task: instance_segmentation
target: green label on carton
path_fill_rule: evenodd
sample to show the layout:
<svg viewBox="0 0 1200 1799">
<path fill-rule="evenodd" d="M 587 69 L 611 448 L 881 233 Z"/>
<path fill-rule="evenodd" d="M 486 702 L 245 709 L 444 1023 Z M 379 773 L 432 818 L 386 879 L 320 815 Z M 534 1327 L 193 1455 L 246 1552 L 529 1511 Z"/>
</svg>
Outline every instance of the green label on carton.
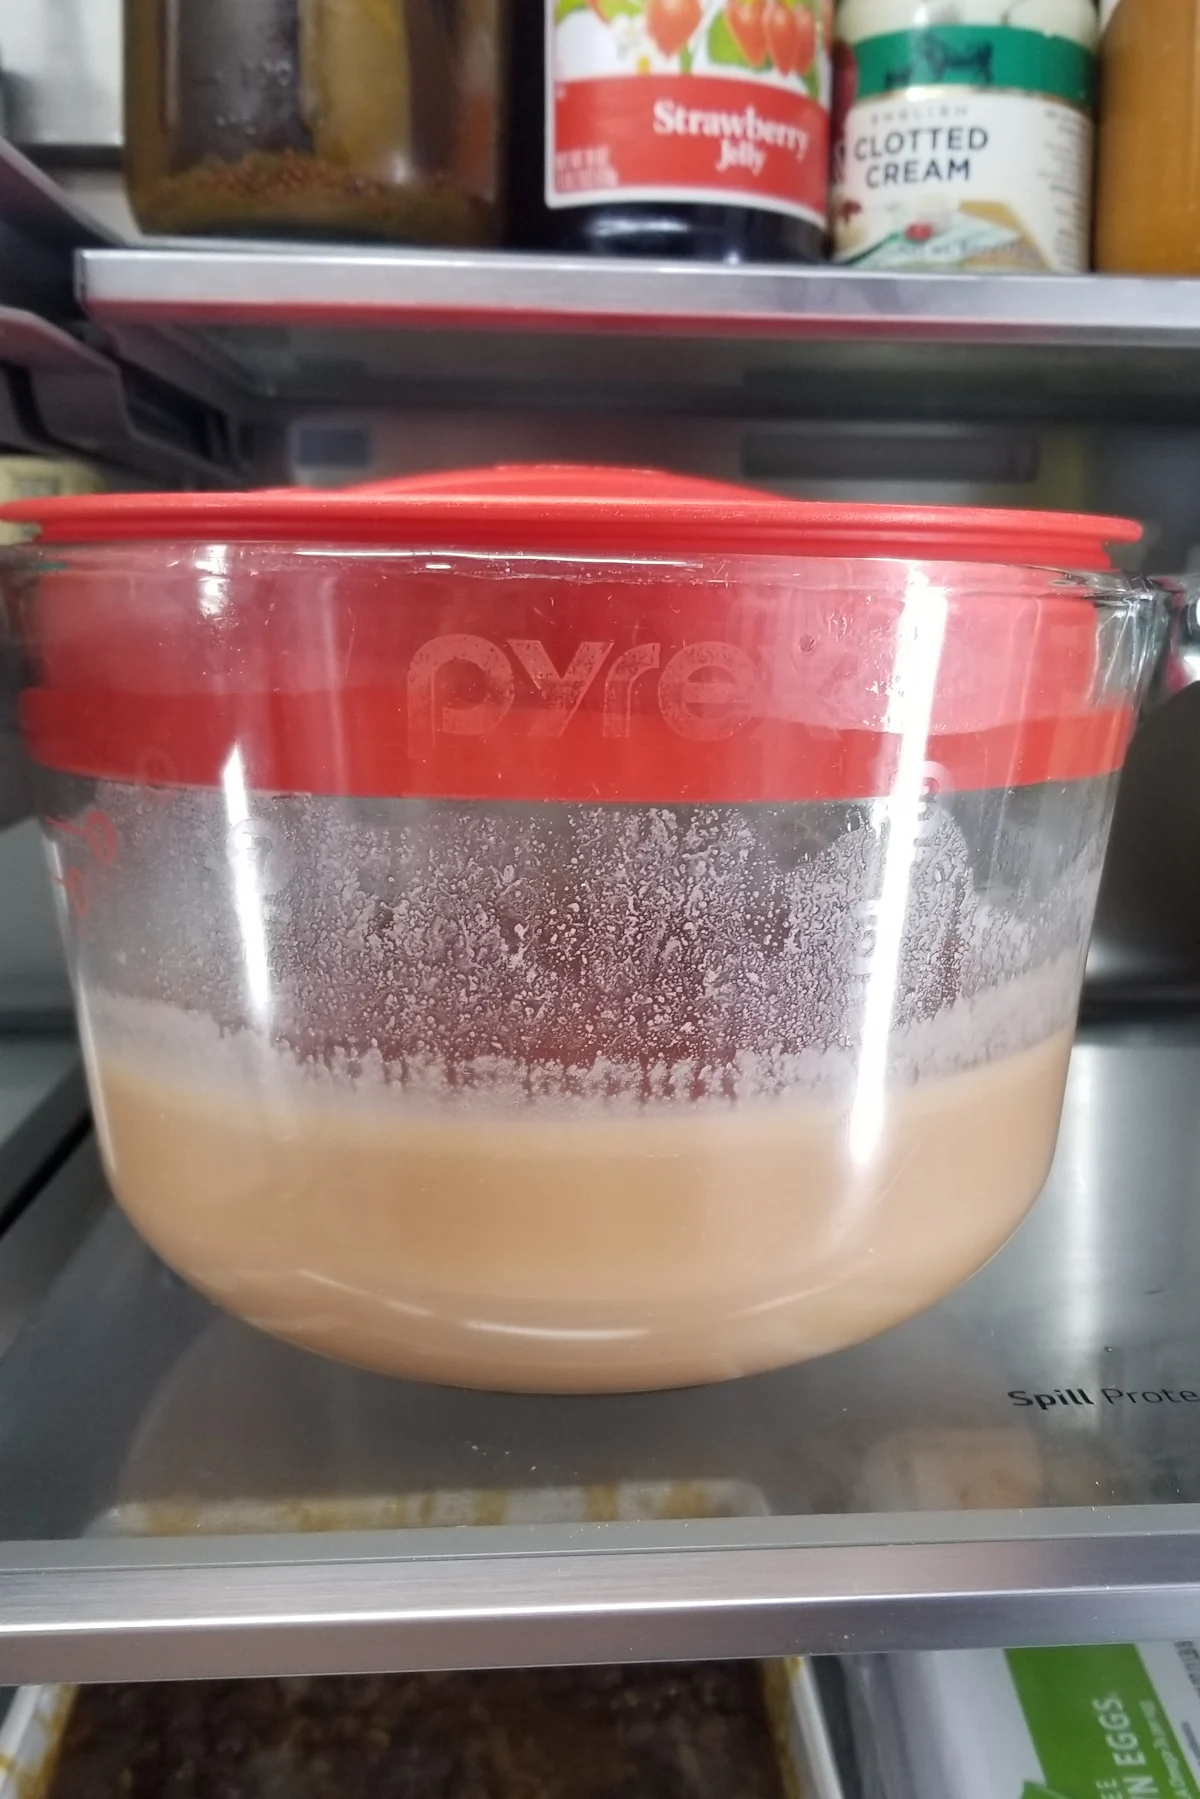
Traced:
<svg viewBox="0 0 1200 1799">
<path fill-rule="evenodd" d="M 1045 1788 L 1027 1785 L 1021 1799 L 1169 1799 L 1200 1799 L 1200 1791 L 1137 1647 L 1126 1645 L 1060 1649 L 1013 1650 L 1005 1655 L 1046 1782 Z"/>
</svg>

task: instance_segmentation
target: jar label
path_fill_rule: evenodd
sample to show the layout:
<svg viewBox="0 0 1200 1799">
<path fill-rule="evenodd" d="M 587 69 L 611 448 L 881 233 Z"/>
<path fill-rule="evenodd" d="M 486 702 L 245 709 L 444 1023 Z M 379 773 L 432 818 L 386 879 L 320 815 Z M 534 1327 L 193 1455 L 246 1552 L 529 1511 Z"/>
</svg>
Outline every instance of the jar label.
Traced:
<svg viewBox="0 0 1200 1799">
<path fill-rule="evenodd" d="M 613 0 L 546 0 L 547 94 L 545 200 L 554 209 L 628 201 L 721 202 L 784 214 L 823 225 L 827 216 L 830 5 L 824 0 Z"/>
<path fill-rule="evenodd" d="M 889 34 L 837 48 L 836 93 L 838 120 L 832 203 L 836 260 L 864 267 L 916 270 L 1046 269 L 1066 273 L 1086 269 L 1089 243 L 1094 54 L 1074 41 L 1011 28 L 951 27 Z"/>
</svg>

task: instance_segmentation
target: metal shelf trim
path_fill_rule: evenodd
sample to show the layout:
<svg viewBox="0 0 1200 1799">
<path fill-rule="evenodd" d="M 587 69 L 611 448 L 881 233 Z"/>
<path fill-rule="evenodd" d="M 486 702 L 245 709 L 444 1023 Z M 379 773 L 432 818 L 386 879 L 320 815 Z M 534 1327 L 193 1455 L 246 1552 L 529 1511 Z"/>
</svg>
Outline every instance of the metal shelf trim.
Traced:
<svg viewBox="0 0 1200 1799">
<path fill-rule="evenodd" d="M 1184 1519 L 1146 1518 L 1140 1533 L 1130 1519 L 1080 1517 L 1075 1539 L 1015 1534 L 1012 1520 L 994 1519 L 994 1533 L 969 1542 L 811 1543 L 800 1546 L 517 1552 L 430 1554 L 365 1541 L 349 1554 L 331 1537 L 315 1555 L 310 1542 L 279 1538 L 272 1547 L 214 1540 L 182 1552 L 144 1544 L 112 1565 L 81 1566 L 78 1557 L 31 1545 L 18 1565 L 0 1569 L 0 1681 L 185 1678 L 467 1666 L 503 1666 L 619 1660 L 888 1650 L 1019 1642 L 1023 1644 L 1165 1638 L 1194 1632 L 1200 1573 L 1200 1509 L 1186 1506 Z M 926 1518 L 915 1533 L 919 1539 L 951 1522 Z"/>
<path fill-rule="evenodd" d="M 80 258 L 80 299 L 93 318 L 108 323 L 426 325 L 523 329 L 693 331 L 703 334 L 1167 346 L 1200 344 L 1200 281 L 1117 277 L 889 275 L 810 267 L 702 265 L 524 255 L 165 242 L 144 248 L 83 251 Z"/>
</svg>

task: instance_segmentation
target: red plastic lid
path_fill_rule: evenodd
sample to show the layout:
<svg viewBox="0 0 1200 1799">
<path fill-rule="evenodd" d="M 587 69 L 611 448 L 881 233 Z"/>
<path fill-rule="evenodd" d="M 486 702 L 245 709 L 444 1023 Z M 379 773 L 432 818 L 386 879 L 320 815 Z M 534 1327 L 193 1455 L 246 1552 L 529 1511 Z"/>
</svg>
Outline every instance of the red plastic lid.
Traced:
<svg viewBox="0 0 1200 1799">
<path fill-rule="evenodd" d="M 0 517 L 40 525 L 51 550 L 41 561 L 28 624 L 41 685 L 22 695 L 22 718 L 32 755 L 54 769 L 157 786 L 217 784 L 236 750 L 240 777 L 254 790 L 338 795 L 702 803 L 866 798 L 891 791 L 903 746 L 919 731 L 931 785 L 976 788 L 1087 778 L 1119 767 L 1132 722 L 1129 698 L 1098 684 L 1100 643 L 1089 591 L 1046 570 L 1107 571 L 1107 544 L 1138 539 L 1131 521 L 1043 513 L 796 503 L 708 481 L 628 470 L 543 467 L 430 476 L 339 492 L 87 496 L 13 504 Z M 371 546 L 416 550 L 414 558 L 353 554 Z"/>
<path fill-rule="evenodd" d="M 1108 545 L 1139 541 L 1142 527 L 1130 520 L 1079 514 L 994 509 L 847 504 L 787 500 L 729 484 L 645 470 L 567 465 L 531 465 L 439 473 L 332 491 L 290 488 L 231 493 L 85 495 L 15 502 L 0 509 L 0 521 L 39 526 L 42 541 L 54 544 L 146 541 L 302 544 L 376 544 L 536 553 L 741 553 L 884 557 L 1025 565 L 1100 573 L 1112 567 Z"/>
</svg>

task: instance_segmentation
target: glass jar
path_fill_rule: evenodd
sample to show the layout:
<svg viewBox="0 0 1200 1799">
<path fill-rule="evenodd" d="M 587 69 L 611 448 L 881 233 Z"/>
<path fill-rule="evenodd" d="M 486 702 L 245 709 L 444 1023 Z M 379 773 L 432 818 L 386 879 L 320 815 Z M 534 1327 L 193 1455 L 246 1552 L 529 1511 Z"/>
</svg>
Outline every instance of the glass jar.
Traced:
<svg viewBox="0 0 1200 1799">
<path fill-rule="evenodd" d="M 1162 624 L 1153 591 L 1105 569 L 1103 542 L 1137 527 L 1044 515 L 801 505 L 701 482 L 609 471 L 512 470 L 330 494 L 127 496 L 23 506 L 45 529 L 45 549 L 11 551 L 6 585 L 31 661 L 22 725 L 45 782 L 44 827 L 74 976 L 101 1148 L 120 1202 L 164 1258 L 220 1302 L 276 1334 L 380 1369 L 472 1385 L 573 1391 L 672 1386 L 770 1368 L 861 1340 L 931 1303 L 986 1260 L 1032 1204 L 1051 1159 L 1117 773 Z"/>
<path fill-rule="evenodd" d="M 1186 275 L 1200 274 L 1200 0 L 1105 0 L 1101 58 L 1101 103 L 1098 147 L 1095 258 L 1097 268 L 1105 272 Z"/>
<path fill-rule="evenodd" d="M 1097 23 L 1094 0 L 838 0 L 835 63 L 835 143 L 831 202 L 835 260 L 862 267 L 922 272 L 1081 271 L 1088 268 Z"/>
<path fill-rule="evenodd" d="M 496 237 L 502 0 L 126 0 L 126 168 L 132 206 L 141 226 L 150 232 L 317 236 L 471 245 L 490 242 Z"/>
<path fill-rule="evenodd" d="M 784 259 L 814 262 L 824 254 L 827 214 L 832 0 L 732 0 L 715 8 L 693 0 L 649 0 L 634 5 L 603 0 L 566 8 L 554 0 L 526 0 L 514 13 L 512 152 L 509 210 L 514 240 L 523 247 L 612 255 L 637 255 L 736 262 Z"/>
</svg>

